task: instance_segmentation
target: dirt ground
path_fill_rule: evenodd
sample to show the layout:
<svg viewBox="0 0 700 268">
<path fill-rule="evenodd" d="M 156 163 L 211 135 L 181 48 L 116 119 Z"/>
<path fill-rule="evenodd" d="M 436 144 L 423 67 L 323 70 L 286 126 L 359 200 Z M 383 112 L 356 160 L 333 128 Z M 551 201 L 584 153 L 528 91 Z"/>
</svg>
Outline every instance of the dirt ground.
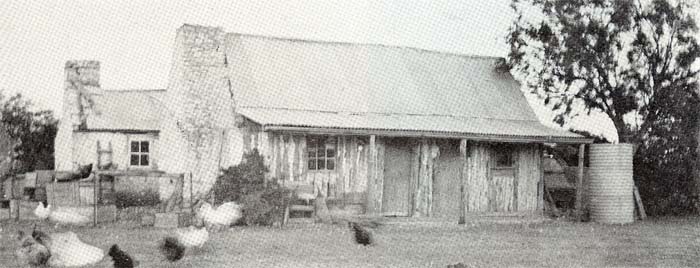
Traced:
<svg viewBox="0 0 700 268">
<path fill-rule="evenodd" d="M 157 246 L 161 239 L 173 231 L 169 230 L 121 224 L 96 227 L 79 227 L 71 228 L 85 242 L 107 250 L 114 242 L 141 262 L 140 267 L 442 267 L 459 262 L 476 267 L 700 267 L 700 217 L 654 219 L 627 225 L 605 225 L 593 223 L 576 223 L 557 221 L 523 224 L 496 224 L 482 223 L 475 225 L 383 225 L 373 230 L 377 243 L 369 247 L 355 245 L 351 239 L 351 234 L 345 225 L 302 225 L 279 228 L 236 227 L 212 235 L 206 245 L 200 250 L 188 251 L 181 261 L 174 263 L 165 262 L 158 251 Z M 18 246 L 16 239 L 17 230 L 31 231 L 32 222 L 3 221 L 0 242 L 0 267 L 15 267 L 19 265 L 13 255 Z M 64 231 L 70 228 L 54 227 L 45 223 L 39 225 L 46 232 Z M 95 267 L 113 267 L 108 256 Z"/>
</svg>

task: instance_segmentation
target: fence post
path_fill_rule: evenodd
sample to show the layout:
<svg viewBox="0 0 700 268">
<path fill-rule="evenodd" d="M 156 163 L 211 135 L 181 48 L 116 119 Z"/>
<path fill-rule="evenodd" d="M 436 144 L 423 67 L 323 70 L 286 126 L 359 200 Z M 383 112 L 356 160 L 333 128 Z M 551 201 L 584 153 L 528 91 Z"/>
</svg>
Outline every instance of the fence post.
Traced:
<svg viewBox="0 0 700 268">
<path fill-rule="evenodd" d="M 580 144 L 578 154 L 578 167 L 576 181 L 575 204 L 576 217 L 578 221 L 582 221 L 583 211 L 583 204 L 582 200 L 583 196 L 583 183 L 585 159 L 585 144 Z"/>
<path fill-rule="evenodd" d="M 189 175 L 190 181 L 190 191 L 189 204 L 191 211 L 192 214 L 194 214 L 194 208 L 193 206 L 194 204 L 192 199 L 193 195 L 193 185 L 192 174 L 190 171 Z M 183 180 L 183 184 L 184 186 L 184 182 Z"/>
<path fill-rule="evenodd" d="M 93 179 L 93 224 L 96 228 L 97 224 L 97 211 L 98 195 L 97 191 L 98 186 L 99 174 L 97 171 L 93 171 L 94 178 Z"/>
</svg>

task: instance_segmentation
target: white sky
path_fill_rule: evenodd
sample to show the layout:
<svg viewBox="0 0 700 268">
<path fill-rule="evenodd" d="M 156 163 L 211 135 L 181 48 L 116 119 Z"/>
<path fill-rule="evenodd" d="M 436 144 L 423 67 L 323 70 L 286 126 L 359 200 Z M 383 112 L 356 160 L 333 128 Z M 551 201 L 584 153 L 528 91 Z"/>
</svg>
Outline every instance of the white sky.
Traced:
<svg viewBox="0 0 700 268">
<path fill-rule="evenodd" d="M 513 15 L 509 7 L 510 0 L 410 1 L 401 0 L 391 1 L 189 1 L 13 1 L 3 0 L 0 4 L 0 89 L 5 89 L 5 94 L 19 92 L 33 101 L 38 108 L 60 111 L 63 87 L 63 68 L 65 61 L 75 59 L 92 59 L 101 61 L 101 86 L 106 89 L 121 89 L 138 88 L 153 89 L 166 87 L 176 29 L 184 23 L 223 27 L 227 32 L 234 32 L 318 40 L 388 44 L 475 55 L 506 56 L 508 48 L 504 40 Z M 599 118 L 575 119 L 574 126 L 616 139 L 610 120 Z M 531 103 L 543 123 L 551 125 L 552 114 L 531 98 Z"/>
</svg>

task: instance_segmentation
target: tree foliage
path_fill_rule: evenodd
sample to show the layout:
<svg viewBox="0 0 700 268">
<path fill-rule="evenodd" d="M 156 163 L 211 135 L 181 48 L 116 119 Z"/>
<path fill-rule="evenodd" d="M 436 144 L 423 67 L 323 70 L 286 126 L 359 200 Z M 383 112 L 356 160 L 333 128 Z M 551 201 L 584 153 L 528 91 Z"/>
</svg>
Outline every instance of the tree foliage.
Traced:
<svg viewBox="0 0 700 268">
<path fill-rule="evenodd" d="M 53 169 L 54 161 L 53 155 L 54 151 L 54 141 L 57 131 L 57 121 L 53 116 L 51 111 L 45 110 L 34 112 L 32 103 L 19 94 L 7 98 L 0 93 L 0 122 L 8 137 L 14 141 L 12 145 L 12 158 L 15 163 L 14 173 L 21 173 L 41 169 Z"/>
<path fill-rule="evenodd" d="M 580 112 L 599 111 L 609 116 L 616 128 L 620 141 L 631 140 L 630 128 L 624 117 L 630 114 L 645 123 L 650 113 L 650 105 L 660 93 L 667 92 L 672 88 L 695 89 L 698 70 L 693 64 L 700 55 L 700 48 L 695 37 L 697 27 L 694 18 L 688 14 L 689 6 L 686 2 L 671 3 L 666 0 L 619 0 L 613 1 L 591 0 L 513 0 L 512 6 L 518 16 L 509 33 L 508 40 L 511 48 L 508 65 L 524 75 L 525 84 L 558 112 L 555 121 L 561 125 Z"/>
<path fill-rule="evenodd" d="M 519 15 L 509 35 L 511 50 L 508 65 L 518 71 L 524 73 L 527 86 L 559 112 L 555 122 L 563 124 L 580 110 L 588 112 L 599 111 L 607 115 L 616 127 L 620 142 L 633 142 L 638 148 L 634 158 L 634 176 L 649 214 L 685 213 L 695 211 L 698 185 L 694 179 L 700 174 L 697 170 L 697 135 L 700 104 L 697 83 L 699 47 L 696 39 L 697 27 L 694 18 L 687 13 L 691 6 L 685 1 L 672 2 L 667 0 L 626 0 L 612 1 L 590 0 L 540 0 L 522 1 L 514 0 L 512 6 Z M 542 16 L 537 20 L 525 19 L 526 2 Z M 634 126 L 625 121 L 625 117 L 639 120 Z"/>
<path fill-rule="evenodd" d="M 657 97 L 649 104 L 649 116 L 640 130 L 638 150 L 634 158 L 634 170 L 635 178 L 645 205 L 650 214 L 654 215 L 671 214 L 683 214 L 697 212 L 698 199 L 697 170 L 698 155 L 697 151 L 698 141 L 697 131 L 700 114 L 700 100 L 696 94 L 691 94 L 693 89 L 671 87 L 657 93 Z"/>
</svg>

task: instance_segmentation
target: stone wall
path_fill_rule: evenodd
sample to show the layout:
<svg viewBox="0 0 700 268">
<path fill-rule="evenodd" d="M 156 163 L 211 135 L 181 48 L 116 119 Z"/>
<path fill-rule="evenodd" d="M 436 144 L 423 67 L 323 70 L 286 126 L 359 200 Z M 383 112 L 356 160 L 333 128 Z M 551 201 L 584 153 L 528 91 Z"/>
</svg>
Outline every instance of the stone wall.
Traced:
<svg viewBox="0 0 700 268">
<path fill-rule="evenodd" d="M 162 143 L 169 146 L 162 146 L 162 155 L 169 156 L 160 165 L 161 169 L 170 173 L 184 173 L 191 176 L 195 195 L 206 194 L 211 188 L 221 167 L 227 167 L 241 160 L 235 155 L 240 153 L 240 135 L 234 124 L 234 104 L 231 84 L 226 69 L 229 63 L 225 51 L 225 32 L 220 28 L 185 25 L 177 30 L 174 56 L 169 79 L 166 101 L 168 110 L 173 114 L 163 122 L 160 137 Z M 190 189 L 189 178 L 185 183 L 185 188 Z"/>
</svg>

